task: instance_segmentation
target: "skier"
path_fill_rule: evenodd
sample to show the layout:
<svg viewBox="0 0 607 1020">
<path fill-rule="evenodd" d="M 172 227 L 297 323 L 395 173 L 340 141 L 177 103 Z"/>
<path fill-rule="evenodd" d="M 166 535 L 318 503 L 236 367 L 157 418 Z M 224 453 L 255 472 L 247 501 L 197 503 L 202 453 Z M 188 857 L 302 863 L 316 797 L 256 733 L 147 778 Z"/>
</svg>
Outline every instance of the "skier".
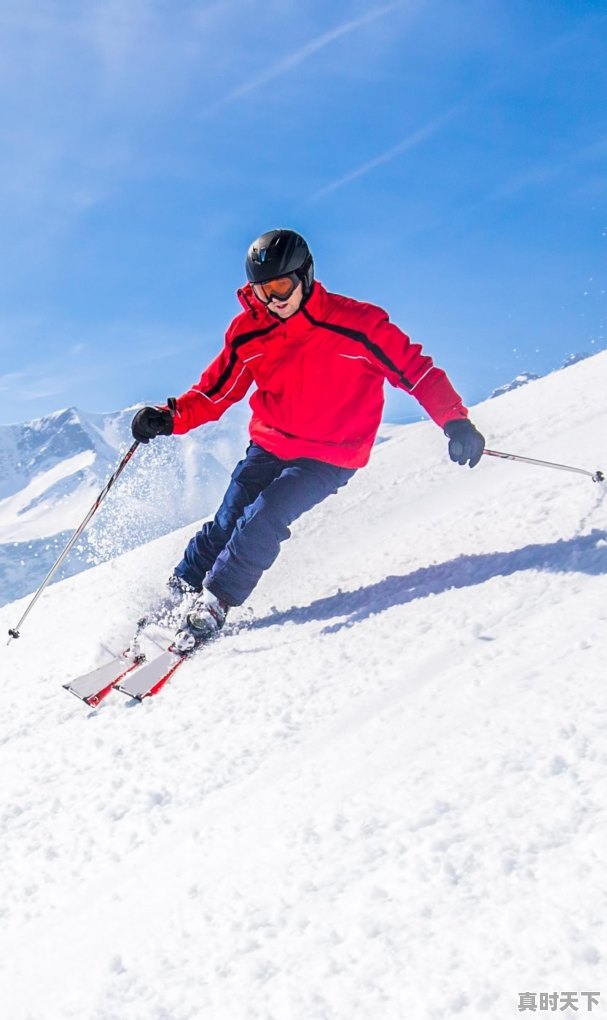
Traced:
<svg viewBox="0 0 607 1020">
<path fill-rule="evenodd" d="M 445 374 L 377 306 L 327 291 L 315 278 L 313 257 L 304 238 L 290 229 L 275 229 L 261 235 L 249 248 L 246 259 L 247 285 L 236 292 L 244 310 L 232 321 L 226 333 L 224 348 L 193 387 L 178 398 L 169 398 L 166 405 L 142 407 L 132 419 L 132 436 L 143 444 L 158 436 L 179 435 L 218 418 L 255 384 L 251 400 L 250 442 L 243 460 L 239 461 L 215 518 L 193 536 L 168 583 L 175 598 L 196 597 L 182 624 L 176 644 L 185 651 L 219 633 L 230 607 L 241 605 L 275 560 L 294 520 L 343 486 L 367 462 L 382 418 L 384 380 L 413 395 L 448 437 L 451 460 L 474 467 L 480 461 L 485 442 Z"/>
</svg>

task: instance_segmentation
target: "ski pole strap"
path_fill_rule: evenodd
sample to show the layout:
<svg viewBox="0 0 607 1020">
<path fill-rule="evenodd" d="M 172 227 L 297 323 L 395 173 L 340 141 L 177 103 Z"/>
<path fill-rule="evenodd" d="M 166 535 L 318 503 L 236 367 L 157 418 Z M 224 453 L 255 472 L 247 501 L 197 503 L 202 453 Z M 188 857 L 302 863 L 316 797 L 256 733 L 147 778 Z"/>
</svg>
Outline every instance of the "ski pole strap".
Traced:
<svg viewBox="0 0 607 1020">
<path fill-rule="evenodd" d="M 84 530 L 117 479 L 130 460 L 139 445 L 139 441 L 135 441 L 124 456 L 85 517 L 48 573 L 27 607 L 17 626 L 8 630 L 9 638 L 7 645 L 14 639 L 20 637 L 20 628 L 53 576 L 65 560 L 80 535 Z"/>
<path fill-rule="evenodd" d="M 493 450 L 485 449 L 484 454 L 489 456 L 543 466 L 571 472 L 577 473 L 591 477 L 594 482 L 605 482 L 604 472 L 598 470 L 594 473 L 590 471 L 576 467 L 521 456 Z"/>
</svg>

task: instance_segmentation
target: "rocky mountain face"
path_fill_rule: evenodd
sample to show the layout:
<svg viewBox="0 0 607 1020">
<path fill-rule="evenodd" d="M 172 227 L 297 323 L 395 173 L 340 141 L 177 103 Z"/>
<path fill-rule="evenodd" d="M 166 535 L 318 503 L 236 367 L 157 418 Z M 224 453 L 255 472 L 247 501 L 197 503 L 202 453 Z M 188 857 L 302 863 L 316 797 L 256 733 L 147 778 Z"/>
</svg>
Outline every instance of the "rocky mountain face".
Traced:
<svg viewBox="0 0 607 1020">
<path fill-rule="evenodd" d="M 511 381 L 498 387 L 491 392 L 490 398 L 494 398 L 519 388 L 527 384 L 527 383 L 538 379 L 539 375 L 529 372 L 525 372 L 520 374 Z"/>
</svg>

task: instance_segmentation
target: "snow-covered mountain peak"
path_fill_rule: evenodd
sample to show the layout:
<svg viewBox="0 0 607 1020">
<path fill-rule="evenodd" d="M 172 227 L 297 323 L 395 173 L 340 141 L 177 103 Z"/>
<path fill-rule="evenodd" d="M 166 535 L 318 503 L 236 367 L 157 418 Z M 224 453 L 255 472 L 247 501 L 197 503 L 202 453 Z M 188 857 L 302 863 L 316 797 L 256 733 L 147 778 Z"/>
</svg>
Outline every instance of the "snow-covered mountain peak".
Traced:
<svg viewBox="0 0 607 1020">
<path fill-rule="evenodd" d="M 516 376 L 513 380 L 494 389 L 490 395 L 490 398 L 495 398 L 519 388 L 530 382 L 537 380 L 540 376 L 531 372 L 523 372 Z"/>
<path fill-rule="evenodd" d="M 72 406 L 23 424 L 0 426 L 0 604 L 36 589 L 72 532 L 78 525 L 133 439 L 129 431 L 134 408 L 112 413 L 85 413 Z M 153 449 L 141 448 L 126 476 L 117 483 L 111 504 L 104 505 L 65 566 L 64 577 L 208 513 L 225 486 L 233 460 L 238 459 L 246 439 L 246 408 L 238 408 L 229 418 L 187 438 L 185 444 L 171 440 Z M 179 500 L 169 494 L 179 492 Z"/>
</svg>

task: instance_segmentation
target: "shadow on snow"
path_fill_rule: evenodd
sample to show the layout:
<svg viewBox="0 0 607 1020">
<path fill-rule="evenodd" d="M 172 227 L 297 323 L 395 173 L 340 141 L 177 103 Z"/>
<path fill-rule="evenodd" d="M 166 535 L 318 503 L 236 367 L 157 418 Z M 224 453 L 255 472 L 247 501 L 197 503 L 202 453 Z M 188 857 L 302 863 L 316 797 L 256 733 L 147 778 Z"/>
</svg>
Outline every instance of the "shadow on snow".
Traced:
<svg viewBox="0 0 607 1020">
<path fill-rule="evenodd" d="M 495 577 L 511 575 L 522 571 L 533 570 L 561 573 L 583 573 L 596 576 L 607 573 L 607 532 L 594 528 L 590 534 L 544 544 L 531 544 L 509 552 L 474 555 L 463 555 L 447 562 L 424 567 L 404 575 L 391 575 L 380 581 L 346 593 L 340 589 L 334 594 L 314 601 L 308 605 L 273 613 L 253 623 L 254 629 L 290 622 L 300 624 L 346 617 L 323 629 L 323 633 L 331 633 L 352 625 L 394 606 L 457 589 L 476 586 Z"/>
</svg>

